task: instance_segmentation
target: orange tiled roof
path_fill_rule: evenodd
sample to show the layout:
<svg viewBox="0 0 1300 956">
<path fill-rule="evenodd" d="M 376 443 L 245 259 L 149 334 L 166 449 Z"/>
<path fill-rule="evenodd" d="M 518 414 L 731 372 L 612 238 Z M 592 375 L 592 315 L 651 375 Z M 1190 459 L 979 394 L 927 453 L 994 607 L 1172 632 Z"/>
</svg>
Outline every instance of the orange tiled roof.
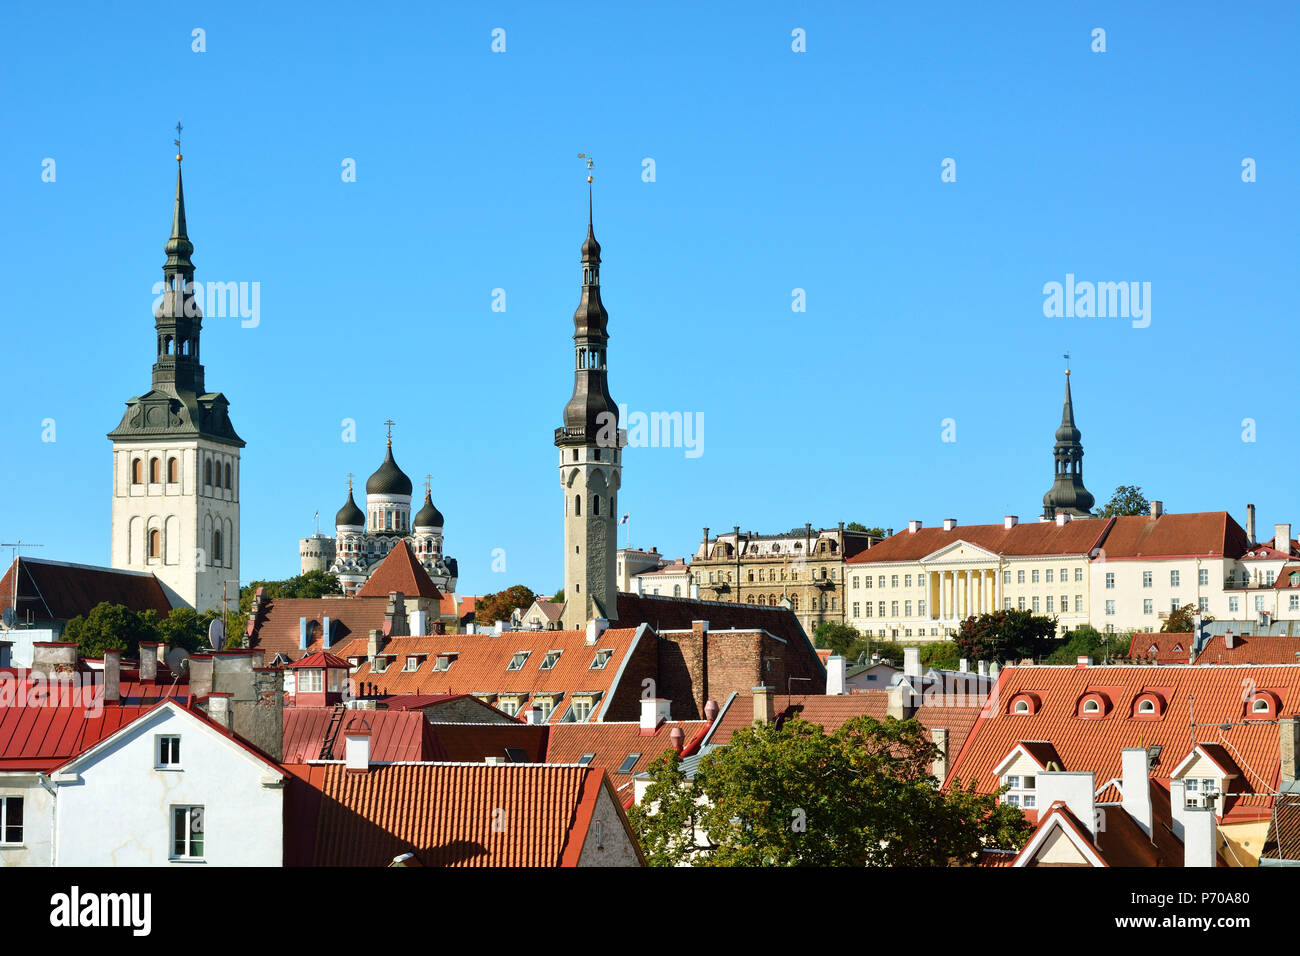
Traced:
<svg viewBox="0 0 1300 956">
<path fill-rule="evenodd" d="M 633 776 L 647 769 L 652 762 L 671 747 L 670 735 L 675 727 L 684 732 L 683 745 L 687 744 L 708 725 L 708 721 L 665 721 L 651 734 L 643 735 L 638 722 L 560 723 L 551 727 L 547 758 L 548 763 L 577 763 L 585 754 L 594 754 L 589 766 L 603 768 L 608 773 L 615 788 L 621 790 L 630 783 Z M 630 770 L 620 774 L 616 772 L 633 752 L 641 755 Z"/>
<path fill-rule="evenodd" d="M 375 569 L 357 593 L 358 597 L 386 597 L 391 593 L 398 592 L 407 597 L 423 597 L 441 601 L 442 595 L 425 570 L 419 563 L 408 542 L 403 539 L 398 546 L 393 548 Z"/>
<path fill-rule="evenodd" d="M 586 631 L 510 631 L 497 636 L 490 634 L 458 634 L 391 638 L 380 653 L 392 661 L 383 672 L 375 672 L 372 662 L 363 663 L 352 676 L 358 685 L 374 686 L 380 694 L 436 693 L 457 694 L 539 694 L 610 693 L 623 662 L 637 644 L 639 628 L 610 628 L 603 632 L 595 645 L 586 646 Z M 597 650 L 613 650 L 613 656 L 602 669 L 592 669 Z M 448 671 L 433 670 L 439 654 L 457 654 Z M 553 667 L 544 670 L 540 667 L 550 650 L 562 651 Z M 526 651 L 530 654 L 518 670 L 507 669 L 516 653 Z M 404 671 L 407 656 L 425 657 L 415 671 Z M 551 719 L 558 722 L 567 706 L 567 701 L 558 703 Z"/>
<path fill-rule="evenodd" d="M 293 776 L 286 815 L 295 822 L 287 838 L 287 865 L 346 866 L 383 866 L 402 853 L 413 852 L 423 866 L 576 866 L 601 787 L 607 787 L 602 770 L 567 766 L 529 765 L 470 765 L 421 763 L 372 766 L 367 773 L 350 773 L 340 764 L 293 765 L 287 768 Z"/>
<path fill-rule="evenodd" d="M 1184 555 L 1240 557 L 1247 549 L 1246 534 L 1227 512 L 1150 515 L 1102 519 L 1075 519 L 1058 526 L 1055 522 L 1030 521 L 1005 528 L 1003 524 L 957 526 L 946 532 L 941 526 L 901 532 L 845 561 L 850 565 L 867 565 L 891 562 L 916 561 L 957 541 L 964 541 L 991 552 L 1011 556 L 1087 554 L 1098 548 L 1104 550 L 1106 561 Z"/>
<path fill-rule="evenodd" d="M 268 660 L 277 653 L 292 661 L 322 649 L 321 627 L 316 627 L 316 635 L 306 650 L 299 649 L 300 618 L 305 617 L 321 626 L 326 617 L 330 619 L 334 639 L 328 651 L 341 657 L 348 656 L 342 652 L 354 640 L 359 640 L 363 651 L 370 629 L 385 630 L 385 614 L 387 602 L 386 598 L 358 598 L 269 599 L 264 602 L 254 622 L 250 646 L 264 649 Z"/>
<path fill-rule="evenodd" d="M 1138 660 L 1149 660 L 1158 664 L 1186 664 L 1190 662 L 1195 642 L 1194 635 L 1190 633 L 1136 632 L 1132 638 L 1128 654 L 1130 658 Z"/>
<path fill-rule="evenodd" d="M 548 762 L 547 757 L 549 735 L 552 728 L 548 725 L 439 723 L 431 725 L 447 755 L 445 759 L 456 762 L 482 763 L 488 757 L 507 757 L 507 748 L 523 751 L 529 762 Z"/>
<path fill-rule="evenodd" d="M 1295 716 L 1300 704 L 1300 666 L 1238 667 L 1112 665 L 1108 666 L 1009 666 L 1002 671 L 996 688 L 950 771 L 949 779 L 974 780 L 980 792 L 992 792 L 1000 786 L 993 770 L 1019 741 L 1050 740 L 1068 771 L 1092 771 L 1099 783 L 1121 777 L 1121 750 L 1127 746 L 1163 747 L 1154 777 L 1162 780 L 1199 744 L 1225 744 L 1242 770 L 1225 802 L 1225 819 L 1255 819 L 1268 815 L 1279 776 L 1278 729 L 1274 722 L 1247 722 L 1243 688 L 1249 686 L 1274 694 L 1280 701 L 1279 716 Z M 1100 720 L 1077 716 L 1085 693 L 1102 693 L 1110 709 Z M 1163 712 L 1153 718 L 1136 714 L 1136 697 L 1150 691 L 1162 702 Z M 1033 714 L 1013 714 L 1013 698 L 1022 693 L 1032 693 L 1042 702 Z M 1226 732 L 1217 725 L 1231 724 Z"/>
<path fill-rule="evenodd" d="M 1196 658 L 1196 664 L 1246 664 L 1275 665 L 1300 663 L 1300 637 L 1274 636 L 1234 636 L 1232 649 L 1226 648 L 1225 635 L 1213 635 Z"/>
</svg>

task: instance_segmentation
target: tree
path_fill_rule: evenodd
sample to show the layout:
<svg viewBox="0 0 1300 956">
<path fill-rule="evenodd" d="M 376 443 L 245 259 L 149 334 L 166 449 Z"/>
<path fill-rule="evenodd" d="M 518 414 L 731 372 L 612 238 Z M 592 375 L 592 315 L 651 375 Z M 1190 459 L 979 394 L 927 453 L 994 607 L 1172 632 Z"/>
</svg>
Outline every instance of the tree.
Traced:
<svg viewBox="0 0 1300 956">
<path fill-rule="evenodd" d="M 826 621 L 817 625 L 814 631 L 814 642 L 817 647 L 826 648 L 850 660 L 854 660 L 860 652 L 861 634 L 855 627 L 836 622 Z"/>
<path fill-rule="evenodd" d="M 878 527 L 869 528 L 859 522 L 850 522 L 845 526 L 845 530 L 850 531 L 866 533 L 876 537 L 885 538 L 885 529 Z"/>
<path fill-rule="evenodd" d="M 1141 493 L 1140 486 L 1126 486 L 1122 485 L 1117 487 L 1110 499 L 1097 514 L 1101 517 L 1147 515 L 1150 511 L 1150 502 Z"/>
<path fill-rule="evenodd" d="M 853 718 L 831 734 L 801 719 L 736 731 L 728 745 L 703 757 L 694 781 L 684 779 L 677 754 L 670 752 L 651 765 L 652 784 L 629 814 L 648 859 L 653 865 L 675 865 L 686 862 L 714 866 L 940 866 L 974 863 L 984 847 L 1018 849 L 1031 831 L 1020 810 L 959 782 L 946 792 L 930 774 L 938 751 L 919 722 L 861 717 Z"/>
<path fill-rule="evenodd" d="M 1198 613 L 1198 606 L 1190 603 L 1170 612 L 1160 629 L 1160 633 L 1195 633 L 1195 618 Z M 1212 616 L 1205 613 L 1200 613 L 1202 623 L 1207 623 L 1214 620 Z"/>
<path fill-rule="evenodd" d="M 208 647 L 208 638 L 209 628 L 212 621 L 222 619 L 222 613 L 218 608 L 200 613 L 188 607 L 181 607 L 173 610 L 159 625 L 159 640 L 170 645 L 182 647 L 191 652 Z M 231 613 L 230 618 L 236 617 Z M 231 632 L 227 632 L 228 639 Z"/>
<path fill-rule="evenodd" d="M 121 649 L 130 657 L 137 656 L 141 641 L 159 641 L 159 624 L 156 612 L 149 610 L 139 614 L 120 604 L 101 602 L 93 607 L 86 616 L 79 615 L 68 621 L 63 636 L 63 640 L 77 643 L 81 657 L 100 658 L 107 649 Z"/>
<path fill-rule="evenodd" d="M 336 575 L 316 570 L 312 570 L 303 574 L 283 580 L 266 580 L 254 581 L 240 588 L 239 609 L 244 612 L 250 611 L 252 599 L 259 587 L 263 590 L 266 599 L 283 598 L 319 598 L 327 595 L 344 593 Z"/>
<path fill-rule="evenodd" d="M 960 628 L 954 639 L 963 656 L 969 659 L 1003 661 L 1035 658 L 1048 653 L 1058 645 L 1054 636 L 1057 622 L 1055 618 L 1034 615 L 1030 612 L 1012 609 L 972 616 L 961 622 Z"/>
<path fill-rule="evenodd" d="M 1127 643 L 1122 648 L 1113 635 L 1104 635 L 1088 624 L 1067 633 L 1063 643 L 1053 650 L 1046 660 L 1046 664 L 1074 664 L 1080 656 L 1087 656 L 1095 660 L 1105 657 L 1115 658 L 1127 653 Z"/>
<path fill-rule="evenodd" d="M 484 595 L 477 600 L 475 607 L 475 621 L 481 625 L 492 625 L 496 620 L 509 621 L 514 610 L 519 609 L 527 609 L 536 599 L 534 592 L 522 584 L 517 584 L 502 591 Z"/>
<path fill-rule="evenodd" d="M 564 588 L 562 587 L 550 598 L 550 602 L 562 604 L 566 601 Z"/>
<path fill-rule="evenodd" d="M 941 670 L 957 670 L 960 664 L 961 651 L 955 641 L 929 642 L 921 646 L 920 661 L 923 669 L 934 668 Z"/>
</svg>

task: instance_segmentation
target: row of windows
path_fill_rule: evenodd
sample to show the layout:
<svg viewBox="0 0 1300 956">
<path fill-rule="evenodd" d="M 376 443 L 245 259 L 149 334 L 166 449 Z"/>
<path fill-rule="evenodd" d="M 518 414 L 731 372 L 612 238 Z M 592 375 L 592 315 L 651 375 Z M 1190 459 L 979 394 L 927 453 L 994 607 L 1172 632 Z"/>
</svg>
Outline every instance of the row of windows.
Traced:
<svg viewBox="0 0 1300 956">
<path fill-rule="evenodd" d="M 232 490 L 232 467 L 230 463 L 223 464 L 207 457 L 204 464 L 204 486 Z M 148 463 L 148 481 L 152 484 L 160 483 L 162 479 L 162 461 L 157 457 L 151 457 Z M 179 482 L 179 460 L 173 456 L 166 460 L 166 482 L 170 484 Z M 144 479 L 144 461 L 140 458 L 133 458 L 131 468 L 132 484 L 142 484 Z"/>
<path fill-rule="evenodd" d="M 601 516 L 601 503 L 599 495 L 591 495 L 591 508 L 593 516 Z M 581 516 L 582 512 L 582 505 L 581 494 L 575 494 L 574 499 L 574 516 Z M 613 515 L 616 513 L 616 501 L 615 496 L 610 495 L 608 501 L 607 515 Z"/>
<path fill-rule="evenodd" d="M 1056 569 L 1032 569 L 1028 573 L 1024 570 L 1015 571 L 1017 584 L 1032 583 L 1067 583 L 1070 579 L 1070 568 L 1060 568 L 1058 579 Z M 903 588 L 913 588 L 913 574 L 893 575 L 880 575 L 874 579 L 878 588 L 885 588 L 887 579 L 891 588 L 899 588 L 901 579 Z M 929 575 L 925 573 L 915 574 L 915 587 L 927 587 Z M 1075 567 L 1073 571 L 1073 580 L 1077 583 L 1083 582 L 1083 567 Z M 865 588 L 873 588 L 873 577 L 869 575 L 860 580 Z M 1013 571 L 1003 570 L 1003 584 L 1011 584 Z M 859 577 L 853 576 L 851 586 L 855 589 L 859 587 Z"/>
<path fill-rule="evenodd" d="M 225 539 L 221 530 L 214 530 L 212 534 L 211 547 L 208 557 L 209 561 L 215 566 L 224 566 L 226 562 Z M 158 529 L 153 529 L 148 532 L 147 539 L 147 554 L 150 559 L 162 559 L 164 554 L 164 541 L 162 531 Z"/>
</svg>

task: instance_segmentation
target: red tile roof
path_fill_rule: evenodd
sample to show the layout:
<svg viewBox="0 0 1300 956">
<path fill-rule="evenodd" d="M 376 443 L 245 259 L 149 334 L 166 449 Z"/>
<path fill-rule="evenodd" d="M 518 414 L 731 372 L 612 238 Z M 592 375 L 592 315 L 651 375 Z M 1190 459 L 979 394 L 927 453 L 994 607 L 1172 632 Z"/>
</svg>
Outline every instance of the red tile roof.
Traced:
<svg viewBox="0 0 1300 956">
<path fill-rule="evenodd" d="M 137 612 L 153 610 L 161 617 L 166 617 L 172 608 L 161 585 L 153 574 L 20 557 L 13 562 L 0 581 L 0 611 L 13 605 L 16 576 L 18 589 L 17 614 L 24 621 L 30 616 L 33 621 L 69 620 L 79 615 L 86 615 L 100 602 L 123 605 Z"/>
<path fill-rule="evenodd" d="M 547 757 L 551 725 L 437 723 L 432 726 L 447 754 L 447 761 L 481 763 L 488 757 L 507 757 L 507 749 L 523 751 L 530 763 L 550 762 Z"/>
<path fill-rule="evenodd" d="M 423 763 L 373 767 L 366 773 L 350 773 L 339 764 L 288 767 L 294 777 L 286 801 L 286 817 L 295 821 L 287 838 L 287 865 L 345 866 L 383 866 L 402 853 L 412 852 L 423 866 L 576 866 L 601 788 L 608 786 L 600 769 L 537 765 L 464 765 Z"/>
<path fill-rule="evenodd" d="M 1179 867 L 1184 865 L 1184 850 L 1182 842 L 1173 834 L 1171 806 L 1169 792 L 1153 780 L 1149 784 L 1152 813 L 1152 830 L 1150 835 L 1119 805 L 1097 807 L 1104 816 L 1104 822 L 1094 839 L 1087 829 L 1063 803 L 1058 802 L 1039 816 L 1036 833 L 1056 825 L 1068 826 L 1098 854 L 1105 867 Z M 1022 858 L 1029 850 L 1029 843 L 1016 858 L 1017 863 L 1024 865 Z"/>
<path fill-rule="evenodd" d="M 1226 648 L 1225 635 L 1213 635 L 1196 658 L 1196 664 L 1249 664 L 1272 665 L 1300 663 L 1300 637 L 1270 636 L 1234 636 L 1232 649 Z"/>
<path fill-rule="evenodd" d="M 0 770 L 31 770 L 48 771 L 85 751 L 118 730 L 152 710 L 154 705 L 117 707 L 107 706 L 98 711 L 81 704 L 74 706 L 0 706 Z"/>
<path fill-rule="evenodd" d="M 441 602 L 442 594 L 417 559 L 408 542 L 403 539 L 398 546 L 394 547 L 375 569 L 357 593 L 358 597 L 385 597 L 394 592 L 400 593 L 407 597 L 425 597 Z"/>
<path fill-rule="evenodd" d="M 349 661 L 340 658 L 330 653 L 317 651 L 288 665 L 290 669 L 301 668 L 311 668 L 350 669 L 351 665 Z"/>
<path fill-rule="evenodd" d="M 1121 776 L 1121 750 L 1127 746 L 1163 747 L 1153 777 L 1165 779 L 1197 743 L 1226 745 L 1244 772 L 1232 785 L 1237 795 L 1226 797 L 1225 820 L 1257 819 L 1268 814 L 1280 772 L 1277 723 L 1245 721 L 1248 703 L 1242 699 L 1244 686 L 1274 693 L 1281 701 L 1279 716 L 1295 716 L 1300 705 L 1300 666 L 1240 667 L 1113 665 L 1108 666 L 1011 666 L 1002 670 L 997 687 L 953 765 L 948 779 L 974 780 L 980 792 L 993 792 L 1000 786 L 993 770 L 1019 741 L 1050 740 L 1067 771 L 1093 771 L 1099 784 Z M 1084 694 L 1101 693 L 1109 703 L 1109 711 L 1100 719 L 1077 717 Z M 1136 714 L 1136 697 L 1150 691 L 1162 702 L 1163 712 L 1153 717 Z M 1036 694 L 1042 705 L 1032 714 L 1012 714 L 1011 702 L 1020 692 Z M 1231 724 L 1225 732 L 1218 725 Z"/>
<path fill-rule="evenodd" d="M 1138 632 L 1132 636 L 1128 655 L 1133 660 L 1149 660 L 1158 664 L 1188 664 L 1193 657 L 1194 635 L 1190 633 L 1170 633 Z"/>
<path fill-rule="evenodd" d="M 450 758 L 429 723 L 420 712 L 348 710 L 338 728 L 330 754 L 322 758 L 322 750 L 334 711 L 332 707 L 286 707 L 283 718 L 283 763 L 302 763 L 322 759 L 343 759 L 346 732 L 355 729 L 369 729 L 371 738 L 370 747 L 371 761 L 378 762 L 445 760 Z"/>
<path fill-rule="evenodd" d="M 316 634 L 306 650 L 299 649 L 300 619 L 304 617 L 322 626 L 325 618 L 330 618 L 333 640 L 329 650 L 341 657 L 344 646 L 354 639 L 360 641 L 363 652 L 370 629 L 386 630 L 385 614 L 387 602 L 386 598 L 352 598 L 330 597 L 309 599 L 274 598 L 265 600 L 252 623 L 251 647 L 264 649 L 268 660 L 277 653 L 292 661 L 322 648 L 321 626 L 316 627 Z"/>
<path fill-rule="evenodd" d="M 613 785 L 621 794 L 631 783 L 633 776 L 648 769 L 649 765 L 672 746 L 670 736 L 674 728 L 680 728 L 684 733 L 683 746 L 693 740 L 708 725 L 708 721 L 664 721 L 652 734 L 642 735 L 639 722 L 564 723 L 552 726 L 546 759 L 548 763 L 576 763 L 586 754 L 594 755 L 588 766 L 603 768 L 609 775 Z M 641 755 L 629 770 L 619 774 L 619 769 L 633 752 Z"/>
<path fill-rule="evenodd" d="M 594 646 L 586 645 L 586 631 L 510 631 L 497 636 L 490 634 L 457 634 L 390 638 L 380 655 L 392 660 L 384 672 L 374 672 L 372 661 L 361 664 L 353 678 L 368 693 L 372 684 L 380 694 L 540 694 L 609 693 L 625 659 L 637 645 L 639 630 L 630 628 L 610 628 L 603 632 Z M 613 650 L 613 656 L 602 669 L 592 669 L 597 650 Z M 447 671 L 433 670 L 439 654 L 457 654 Z M 515 653 L 529 651 L 529 656 L 518 670 L 508 670 Z M 540 667 L 550 650 L 561 650 L 560 657 L 549 670 Z M 425 657 L 415 671 L 404 671 L 407 656 Z M 557 705 L 551 719 L 559 721 L 567 707 L 567 701 Z"/>
<path fill-rule="evenodd" d="M 847 565 L 859 565 L 916 561 L 960 540 L 991 552 L 1011 556 L 1089 554 L 1096 548 L 1104 551 L 1106 561 L 1181 555 L 1238 557 L 1246 551 L 1246 534 L 1226 511 L 1205 513 L 1165 514 L 1157 518 L 1138 516 L 1070 520 L 1059 526 L 1054 521 L 1018 523 L 1008 529 L 1002 524 L 960 526 L 946 532 L 941 526 L 901 532 L 845 561 Z"/>
</svg>

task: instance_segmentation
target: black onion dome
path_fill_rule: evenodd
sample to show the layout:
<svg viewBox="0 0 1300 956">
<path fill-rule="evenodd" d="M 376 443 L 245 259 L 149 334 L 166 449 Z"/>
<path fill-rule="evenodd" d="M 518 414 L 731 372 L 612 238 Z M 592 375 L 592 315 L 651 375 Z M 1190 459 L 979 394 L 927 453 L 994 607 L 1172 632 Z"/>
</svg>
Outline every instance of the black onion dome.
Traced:
<svg viewBox="0 0 1300 956">
<path fill-rule="evenodd" d="M 348 499 L 344 506 L 339 510 L 336 516 L 336 526 L 362 526 L 366 523 L 364 515 L 355 502 L 351 489 L 349 489 Z"/>
<path fill-rule="evenodd" d="M 412 527 L 418 528 L 423 527 L 442 528 L 444 524 L 444 518 L 441 512 L 432 503 L 430 492 L 426 492 L 426 497 L 422 507 L 415 516 Z"/>
<path fill-rule="evenodd" d="M 390 444 L 387 450 L 386 458 L 377 471 L 370 476 L 366 484 L 366 495 L 393 495 L 410 496 L 413 488 L 410 478 L 397 466 L 392 453 Z"/>
</svg>

